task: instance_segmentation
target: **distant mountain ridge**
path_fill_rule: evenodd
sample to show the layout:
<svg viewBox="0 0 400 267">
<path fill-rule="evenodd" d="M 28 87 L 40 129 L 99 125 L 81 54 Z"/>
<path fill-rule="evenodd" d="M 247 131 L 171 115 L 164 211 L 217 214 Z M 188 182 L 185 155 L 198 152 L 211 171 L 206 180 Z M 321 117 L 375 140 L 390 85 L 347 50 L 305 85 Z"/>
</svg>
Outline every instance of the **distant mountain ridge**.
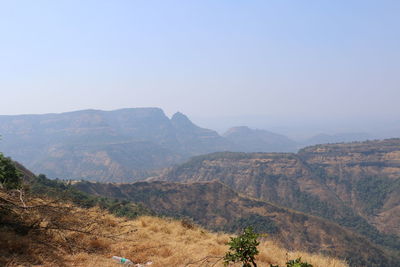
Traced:
<svg viewBox="0 0 400 267">
<path fill-rule="evenodd" d="M 320 144 L 335 143 L 351 142 L 358 141 L 366 141 L 370 139 L 375 139 L 370 135 L 366 133 L 365 133 L 359 132 L 361 133 L 352 133 L 330 134 L 323 134 L 325 133 L 318 134 L 301 142 L 302 145 L 307 146 Z"/>
<path fill-rule="evenodd" d="M 92 179 L 103 180 L 124 181 L 145 175 L 146 171 L 166 167 L 195 155 L 217 151 L 229 150 L 233 145 L 214 131 L 195 126 L 184 114 L 176 113 L 170 120 L 160 108 L 133 108 L 112 111 L 86 110 L 57 114 L 5 116 L 0 116 L 0 131 L 2 138 L 0 145 L 0 150 L 9 155 L 35 172 L 45 173 L 52 178 Z"/>
<path fill-rule="evenodd" d="M 237 151 L 244 152 L 295 152 L 298 148 L 298 144 L 286 136 L 270 132 L 265 130 L 255 129 L 251 129 L 246 126 L 241 126 L 239 127 L 234 127 L 229 129 L 223 136 L 229 140 L 237 144 Z"/>
<path fill-rule="evenodd" d="M 247 152 L 296 152 L 302 145 L 291 140 L 285 136 L 264 130 L 252 129 L 245 127 L 233 127 L 222 136 L 215 131 L 197 126 L 185 115 L 179 112 L 168 118 L 160 108 L 128 108 L 111 111 L 93 110 L 85 110 L 56 114 L 30 115 L 0 115 L 0 134 L 2 138 L 0 145 L 0 150 L 23 164 L 36 173 L 44 173 L 52 178 L 73 179 L 85 179 L 103 181 L 127 182 L 137 180 L 158 173 L 160 169 L 184 162 L 193 156 L 222 151 Z M 314 143 L 321 138 L 315 138 L 308 143 Z M 333 136 L 334 140 L 340 140 L 341 136 Z M 323 136 L 328 141 L 330 136 Z"/>
</svg>

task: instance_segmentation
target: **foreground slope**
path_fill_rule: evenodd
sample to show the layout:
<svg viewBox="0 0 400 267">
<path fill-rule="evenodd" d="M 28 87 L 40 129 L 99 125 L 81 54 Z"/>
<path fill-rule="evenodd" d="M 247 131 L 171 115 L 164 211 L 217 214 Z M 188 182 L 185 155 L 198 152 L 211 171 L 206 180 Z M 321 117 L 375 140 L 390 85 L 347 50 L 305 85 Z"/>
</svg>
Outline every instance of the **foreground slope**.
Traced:
<svg viewBox="0 0 400 267">
<path fill-rule="evenodd" d="M 30 266 L 34 265 L 47 266 L 115 266 L 119 265 L 110 258 L 114 255 L 123 256 L 137 263 L 153 262 L 152 266 L 156 267 L 169 266 L 204 266 L 207 259 L 216 266 L 222 266 L 221 258 L 229 248 L 225 244 L 229 239 L 228 235 L 224 234 L 211 233 L 201 228 L 187 222 L 153 217 L 140 217 L 134 220 L 129 220 L 122 218 L 117 218 L 97 208 L 83 209 L 69 204 L 57 202 L 53 199 L 35 198 L 26 196 L 24 205 L 20 202 L 20 198 L 12 193 L 0 190 L 0 211 L 2 215 L 0 219 L 0 266 Z M 331 266 L 336 267 L 347 267 L 345 263 L 335 259 L 318 255 L 301 252 L 288 252 L 278 246 L 271 240 L 265 238 L 260 245 L 260 253 L 257 257 L 257 261 L 262 267 L 271 264 L 277 264 L 284 265 L 287 258 L 295 258 L 300 257 L 317 267 Z"/>
<path fill-rule="evenodd" d="M 322 253 L 346 259 L 353 266 L 389 266 L 395 262 L 379 247 L 371 243 L 365 238 L 326 220 L 294 211 L 261 201 L 241 196 L 228 187 L 215 180 L 214 182 L 184 184 L 180 183 L 154 182 L 138 182 L 131 184 L 123 184 L 79 183 L 74 186 L 81 190 L 96 195 L 121 199 L 143 204 L 146 207 L 160 214 L 177 217 L 185 216 L 191 218 L 196 222 L 210 229 L 233 232 L 250 225 L 254 226 L 257 231 L 267 233 L 285 247 L 289 249 L 300 250 L 306 250 L 310 252 Z"/>
</svg>

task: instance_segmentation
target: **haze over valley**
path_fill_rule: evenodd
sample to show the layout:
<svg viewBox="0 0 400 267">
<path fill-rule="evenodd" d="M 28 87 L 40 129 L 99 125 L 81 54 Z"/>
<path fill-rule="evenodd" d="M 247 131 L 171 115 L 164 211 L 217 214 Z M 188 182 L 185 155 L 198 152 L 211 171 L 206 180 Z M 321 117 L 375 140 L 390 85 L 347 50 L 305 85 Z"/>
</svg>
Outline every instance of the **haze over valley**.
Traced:
<svg viewBox="0 0 400 267">
<path fill-rule="evenodd" d="M 216 131 L 197 126 L 186 116 L 178 111 L 169 119 L 160 108 L 132 108 L 112 111 L 86 110 L 56 114 L 30 115 L 6 115 L 0 116 L 0 131 L 2 135 L 0 146 L 1 151 L 23 164 L 36 173 L 46 173 L 50 178 L 71 179 L 87 179 L 91 180 L 129 182 L 145 178 L 164 168 L 186 161 L 193 156 L 221 151 L 244 152 L 295 152 L 302 147 L 317 144 L 371 140 L 370 135 L 361 133 L 349 133 L 332 135 L 324 134 L 316 135 L 301 142 L 297 142 L 281 134 L 259 129 L 254 129 L 244 126 L 232 127 L 220 136 Z"/>
</svg>

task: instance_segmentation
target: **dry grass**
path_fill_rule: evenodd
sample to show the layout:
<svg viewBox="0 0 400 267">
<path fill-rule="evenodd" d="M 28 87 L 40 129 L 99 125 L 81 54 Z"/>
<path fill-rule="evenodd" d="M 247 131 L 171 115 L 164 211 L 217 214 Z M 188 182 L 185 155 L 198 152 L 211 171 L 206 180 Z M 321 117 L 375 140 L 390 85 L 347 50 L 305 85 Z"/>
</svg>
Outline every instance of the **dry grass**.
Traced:
<svg viewBox="0 0 400 267">
<path fill-rule="evenodd" d="M 110 258 L 115 255 L 127 258 L 136 263 L 154 262 L 152 267 L 181 266 L 211 266 L 224 255 L 228 248 L 226 244 L 229 240 L 229 235 L 221 233 L 211 233 L 187 221 L 180 221 L 147 216 L 132 220 L 117 218 L 98 209 L 86 209 L 74 208 L 64 214 L 60 214 L 58 220 L 73 229 L 83 229 L 90 234 L 75 231 L 55 230 L 49 230 L 42 234 L 29 233 L 24 235 L 12 232 L 6 227 L 0 227 L 0 257 L 7 258 L 8 266 L 26 266 L 30 264 L 44 266 L 119 266 Z M 269 266 L 269 264 L 279 264 L 283 266 L 287 260 L 299 257 L 317 267 L 343 267 L 348 266 L 341 261 L 319 255 L 297 252 L 289 252 L 277 246 L 273 241 L 267 239 L 259 245 L 260 253 L 257 258 L 258 266 Z M 221 259 L 215 266 L 223 266 Z M 230 266 L 242 266 L 239 264 Z M 42 225 L 46 225 L 45 220 Z"/>
<path fill-rule="evenodd" d="M 75 266 L 117 266 L 109 259 L 114 255 L 122 256 L 130 259 L 136 263 L 144 263 L 148 261 L 152 261 L 154 267 L 177 266 L 210 266 L 215 263 L 218 259 L 224 255 L 228 248 L 225 243 L 229 241 L 229 235 L 221 233 L 210 233 L 199 227 L 195 226 L 188 229 L 185 223 L 179 221 L 146 216 L 130 221 L 115 218 L 117 225 L 121 224 L 130 229 L 137 229 L 137 231 L 117 241 L 112 242 L 107 253 L 99 253 L 95 254 L 85 253 L 76 254 L 65 257 L 69 264 Z M 317 267 L 343 267 L 347 266 L 344 262 L 331 258 L 320 255 L 310 254 L 302 252 L 289 252 L 281 248 L 271 241 L 267 240 L 261 242 L 259 247 L 260 253 L 257 258 L 258 266 L 269 266 L 269 264 L 279 264 L 283 266 L 288 258 L 293 259 L 299 257 Z M 207 257 L 209 257 L 209 261 L 198 261 Z M 223 266 L 222 261 L 219 261 L 216 266 Z M 241 266 L 240 264 L 230 266 Z"/>
</svg>

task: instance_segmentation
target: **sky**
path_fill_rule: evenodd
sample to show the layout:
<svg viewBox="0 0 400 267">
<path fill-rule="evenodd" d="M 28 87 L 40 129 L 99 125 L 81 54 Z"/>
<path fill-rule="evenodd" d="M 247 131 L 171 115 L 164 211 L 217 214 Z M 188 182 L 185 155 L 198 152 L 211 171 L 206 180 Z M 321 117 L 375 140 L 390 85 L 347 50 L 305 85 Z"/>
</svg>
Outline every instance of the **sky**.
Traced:
<svg viewBox="0 0 400 267">
<path fill-rule="evenodd" d="M 0 115 L 62 112 L 85 109 L 98 109 L 109 110 L 131 107 L 161 107 L 169 117 L 178 110 L 206 126 L 212 126 L 245 123 L 260 127 L 277 129 L 292 125 L 311 125 L 323 122 L 340 127 L 340 122 L 355 126 L 354 122 L 387 121 L 400 122 L 400 0 L 346 0 L 328 1 L 296 0 L 244 1 L 234 0 L 162 1 L 142 0 L 84 1 L 0 0 Z"/>
</svg>

